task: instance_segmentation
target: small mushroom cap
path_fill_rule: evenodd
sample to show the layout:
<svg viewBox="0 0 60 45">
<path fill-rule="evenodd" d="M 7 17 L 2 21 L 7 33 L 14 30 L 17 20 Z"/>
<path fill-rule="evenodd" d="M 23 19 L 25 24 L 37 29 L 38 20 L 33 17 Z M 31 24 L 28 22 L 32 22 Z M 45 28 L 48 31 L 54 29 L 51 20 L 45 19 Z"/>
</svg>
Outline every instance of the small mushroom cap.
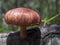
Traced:
<svg viewBox="0 0 60 45">
<path fill-rule="evenodd" d="M 28 26 L 35 25 L 39 25 L 40 23 L 41 18 L 39 14 L 35 11 L 31 9 L 25 8 L 14 8 L 16 9 L 12 9 L 7 12 L 4 17 L 5 18 L 5 22 L 8 24 L 10 24 L 20 26 Z"/>
</svg>

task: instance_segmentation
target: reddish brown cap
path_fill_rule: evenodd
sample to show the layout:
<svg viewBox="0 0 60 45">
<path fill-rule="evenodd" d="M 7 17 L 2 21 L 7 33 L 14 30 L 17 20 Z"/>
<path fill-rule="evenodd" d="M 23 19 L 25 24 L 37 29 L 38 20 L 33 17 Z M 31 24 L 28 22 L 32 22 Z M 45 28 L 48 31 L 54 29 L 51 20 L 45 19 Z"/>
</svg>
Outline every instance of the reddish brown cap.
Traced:
<svg viewBox="0 0 60 45">
<path fill-rule="evenodd" d="M 5 15 L 5 17 L 4 17 L 7 24 L 9 24 L 21 26 L 28 26 L 35 25 L 39 25 L 40 23 L 41 18 L 39 14 L 35 11 L 31 9 L 25 8 L 14 8 L 16 9 L 12 9 L 8 11 Z"/>
</svg>

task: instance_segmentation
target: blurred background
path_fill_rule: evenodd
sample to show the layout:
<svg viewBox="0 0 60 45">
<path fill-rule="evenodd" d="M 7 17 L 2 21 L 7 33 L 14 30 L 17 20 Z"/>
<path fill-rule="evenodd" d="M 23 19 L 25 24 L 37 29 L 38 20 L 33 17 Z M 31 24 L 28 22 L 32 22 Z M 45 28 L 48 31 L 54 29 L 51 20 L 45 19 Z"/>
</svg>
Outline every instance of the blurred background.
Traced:
<svg viewBox="0 0 60 45">
<path fill-rule="evenodd" d="M 19 27 L 18 27 L 14 25 L 9 25 L 5 23 L 4 18 L 5 13 L 9 10 L 14 8 L 21 7 L 31 8 L 32 9 L 38 11 L 42 18 L 41 21 L 41 25 L 40 26 L 54 25 L 52 24 L 56 25 L 60 25 L 60 0 L 0 0 L 0 33 L 5 32 L 15 31 L 19 30 Z"/>
</svg>

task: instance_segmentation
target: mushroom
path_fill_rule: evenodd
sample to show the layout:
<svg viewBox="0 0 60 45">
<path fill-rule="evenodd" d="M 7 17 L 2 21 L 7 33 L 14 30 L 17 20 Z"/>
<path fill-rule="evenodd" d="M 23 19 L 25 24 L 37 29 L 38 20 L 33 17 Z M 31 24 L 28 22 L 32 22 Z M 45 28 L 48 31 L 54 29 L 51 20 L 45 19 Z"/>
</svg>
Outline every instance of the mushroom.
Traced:
<svg viewBox="0 0 60 45">
<path fill-rule="evenodd" d="M 31 9 L 25 8 L 14 8 L 16 9 L 12 9 L 7 12 L 4 17 L 6 23 L 9 24 L 16 25 L 21 27 L 20 33 L 20 37 L 24 38 L 25 36 L 26 38 L 27 34 L 26 27 L 34 25 L 40 25 L 40 21 L 41 19 L 40 15 L 35 11 Z"/>
</svg>

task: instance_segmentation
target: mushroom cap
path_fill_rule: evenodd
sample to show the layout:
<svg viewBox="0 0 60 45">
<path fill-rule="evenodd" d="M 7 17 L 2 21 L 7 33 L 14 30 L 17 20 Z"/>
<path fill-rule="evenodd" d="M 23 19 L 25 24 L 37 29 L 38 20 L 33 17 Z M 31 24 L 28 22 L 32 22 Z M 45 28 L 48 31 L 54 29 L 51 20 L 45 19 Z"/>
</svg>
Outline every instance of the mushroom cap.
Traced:
<svg viewBox="0 0 60 45">
<path fill-rule="evenodd" d="M 41 18 L 39 14 L 35 11 L 31 9 L 25 8 L 14 8 L 16 9 L 12 9 L 7 12 L 4 17 L 5 18 L 5 22 L 8 24 L 10 24 L 20 26 L 28 26 L 35 25 L 39 25 L 40 23 Z"/>
</svg>

